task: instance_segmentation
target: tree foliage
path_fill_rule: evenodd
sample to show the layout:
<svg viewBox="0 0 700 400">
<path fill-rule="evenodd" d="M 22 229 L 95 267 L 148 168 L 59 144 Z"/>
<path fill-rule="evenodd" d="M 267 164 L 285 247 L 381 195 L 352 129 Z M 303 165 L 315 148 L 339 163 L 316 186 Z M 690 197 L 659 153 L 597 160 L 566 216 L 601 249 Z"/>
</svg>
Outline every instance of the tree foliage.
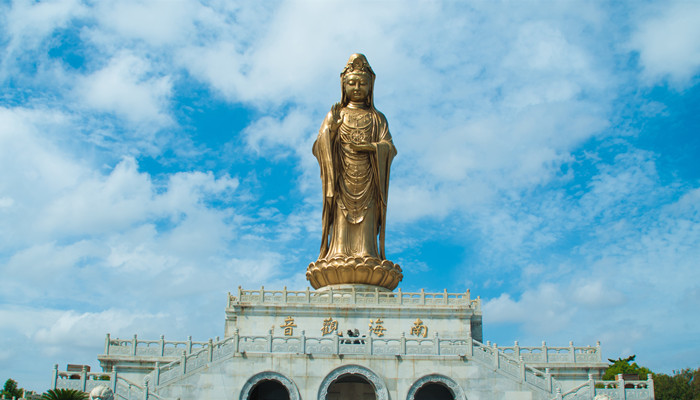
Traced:
<svg viewBox="0 0 700 400">
<path fill-rule="evenodd" d="M 42 395 L 41 400 L 88 400 L 88 394 L 84 392 L 76 390 L 70 389 L 51 389 Z"/>
<path fill-rule="evenodd" d="M 617 374 L 627 374 L 638 375 L 640 380 L 645 380 L 648 374 L 653 373 L 648 368 L 639 366 L 634 360 L 637 355 L 633 355 L 626 358 L 620 358 L 616 360 L 608 359 L 612 364 L 605 372 L 603 376 L 603 380 L 615 380 Z"/>
<path fill-rule="evenodd" d="M 0 395 L 11 398 L 13 397 L 20 398 L 23 394 L 23 390 L 19 388 L 17 382 L 12 379 L 7 379 L 1 392 L 0 390 Z"/>
<path fill-rule="evenodd" d="M 656 400 L 700 400 L 700 368 L 693 370 L 687 368 L 680 371 L 674 371 L 673 375 L 659 374 L 654 374 L 654 391 Z"/>
</svg>

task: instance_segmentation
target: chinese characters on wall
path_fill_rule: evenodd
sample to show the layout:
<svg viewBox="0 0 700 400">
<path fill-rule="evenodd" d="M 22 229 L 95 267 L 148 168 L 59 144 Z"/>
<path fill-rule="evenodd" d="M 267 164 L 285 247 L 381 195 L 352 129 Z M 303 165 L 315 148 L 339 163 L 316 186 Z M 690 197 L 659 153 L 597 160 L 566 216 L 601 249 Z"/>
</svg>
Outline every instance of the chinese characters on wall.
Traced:
<svg viewBox="0 0 700 400">
<path fill-rule="evenodd" d="M 330 316 L 323 320 L 320 329 L 322 336 L 326 336 L 335 333 L 342 337 L 341 330 L 339 326 L 339 322 Z M 377 318 L 375 319 L 370 319 L 368 326 L 368 334 L 372 334 L 382 338 L 388 330 L 384 325 L 384 322 L 382 318 Z M 427 338 L 428 333 L 428 326 L 418 317 L 410 328 L 409 333 L 412 336 Z M 294 317 L 288 315 L 281 326 L 279 327 L 283 329 L 283 336 L 294 336 L 294 330 L 297 326 Z M 359 332 L 356 328 L 357 336 Z"/>
</svg>

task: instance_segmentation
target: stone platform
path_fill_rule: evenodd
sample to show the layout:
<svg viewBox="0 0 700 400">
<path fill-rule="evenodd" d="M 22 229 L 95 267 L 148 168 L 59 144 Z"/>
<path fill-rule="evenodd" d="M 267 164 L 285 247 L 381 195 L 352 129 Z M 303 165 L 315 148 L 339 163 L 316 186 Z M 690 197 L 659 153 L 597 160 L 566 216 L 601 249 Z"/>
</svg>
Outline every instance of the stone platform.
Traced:
<svg viewBox="0 0 700 400">
<path fill-rule="evenodd" d="M 600 346 L 575 347 L 520 346 L 499 347 L 488 342 L 483 343 L 481 301 L 466 293 L 391 292 L 364 286 L 345 286 L 301 291 L 255 289 L 229 294 L 226 312 L 224 337 L 201 342 L 129 339 L 123 340 L 107 337 L 104 354 L 98 356 L 104 371 L 101 375 L 87 373 L 81 381 L 69 381 L 66 375 L 55 370 L 54 387 L 91 387 L 104 383 L 94 379 L 107 379 L 121 399 L 173 399 L 284 400 L 289 399 L 348 400 L 353 397 L 368 400 L 422 400 L 426 398 L 445 400 L 467 400 L 493 399 L 518 400 L 593 399 L 597 393 L 619 398 L 653 399 L 653 382 L 598 382 L 607 364 L 602 361 Z"/>
</svg>

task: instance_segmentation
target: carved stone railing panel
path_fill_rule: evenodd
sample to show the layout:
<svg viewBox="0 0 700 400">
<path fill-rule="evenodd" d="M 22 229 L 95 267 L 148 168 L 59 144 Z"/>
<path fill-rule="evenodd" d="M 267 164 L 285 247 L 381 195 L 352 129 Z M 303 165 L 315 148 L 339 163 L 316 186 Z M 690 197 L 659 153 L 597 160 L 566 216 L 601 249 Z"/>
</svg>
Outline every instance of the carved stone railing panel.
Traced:
<svg viewBox="0 0 700 400">
<path fill-rule="evenodd" d="M 412 293 L 395 292 L 365 291 L 309 291 L 267 290 L 263 288 L 259 290 L 244 290 L 239 287 L 238 296 L 229 295 L 229 307 L 242 303 L 263 304 L 332 304 L 351 305 L 349 304 L 366 305 L 374 304 L 379 305 L 403 305 L 452 306 L 457 305 L 466 306 L 476 311 L 480 311 L 480 299 L 471 299 L 469 292 L 463 293 L 428 293 L 424 292 Z"/>
</svg>

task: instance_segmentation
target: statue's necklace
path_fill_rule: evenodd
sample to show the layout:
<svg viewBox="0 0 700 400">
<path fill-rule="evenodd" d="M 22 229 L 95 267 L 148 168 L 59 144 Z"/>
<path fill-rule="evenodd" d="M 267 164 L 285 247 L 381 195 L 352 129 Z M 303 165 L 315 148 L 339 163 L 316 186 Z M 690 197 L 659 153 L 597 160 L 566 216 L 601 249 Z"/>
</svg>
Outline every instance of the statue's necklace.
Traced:
<svg viewBox="0 0 700 400">
<path fill-rule="evenodd" d="M 370 110 L 346 108 L 345 110 L 343 127 L 344 135 L 351 142 L 357 144 L 369 143 L 372 119 L 372 115 Z"/>
</svg>

